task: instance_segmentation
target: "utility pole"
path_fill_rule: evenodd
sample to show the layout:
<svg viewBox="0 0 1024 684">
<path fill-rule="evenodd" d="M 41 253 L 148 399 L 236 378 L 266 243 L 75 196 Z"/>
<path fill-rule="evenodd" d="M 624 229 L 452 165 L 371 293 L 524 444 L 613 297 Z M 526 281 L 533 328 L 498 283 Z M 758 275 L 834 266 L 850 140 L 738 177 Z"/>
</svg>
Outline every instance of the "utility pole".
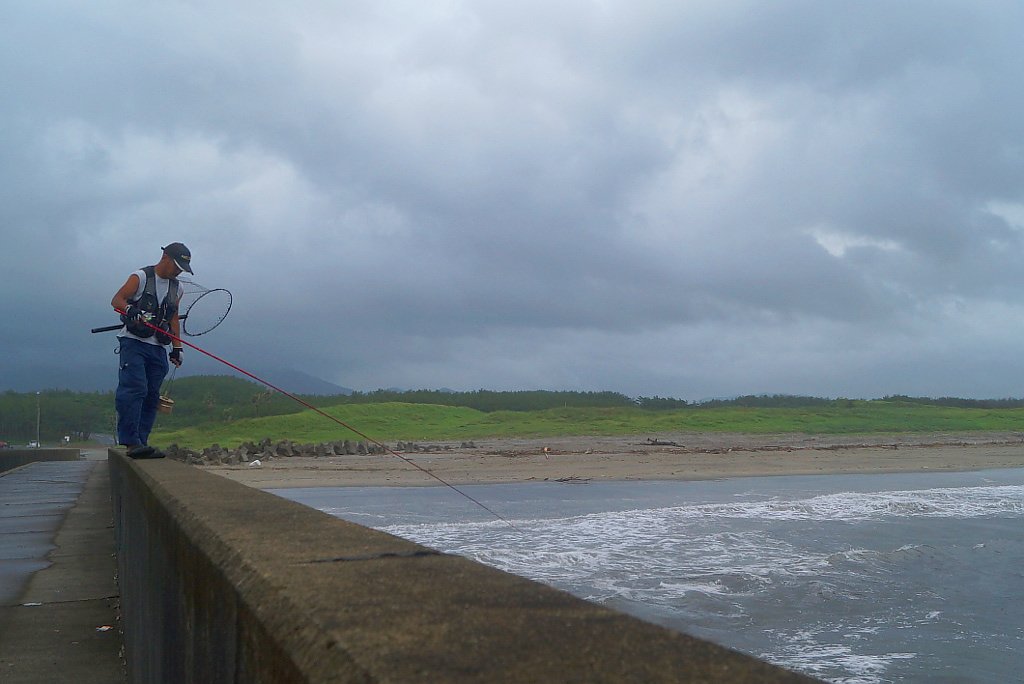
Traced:
<svg viewBox="0 0 1024 684">
<path fill-rule="evenodd" d="M 41 417 L 40 396 L 40 392 L 38 391 L 36 392 L 37 398 L 37 414 L 36 437 L 36 446 L 39 447 L 41 446 L 40 439 L 40 421 Z"/>
</svg>

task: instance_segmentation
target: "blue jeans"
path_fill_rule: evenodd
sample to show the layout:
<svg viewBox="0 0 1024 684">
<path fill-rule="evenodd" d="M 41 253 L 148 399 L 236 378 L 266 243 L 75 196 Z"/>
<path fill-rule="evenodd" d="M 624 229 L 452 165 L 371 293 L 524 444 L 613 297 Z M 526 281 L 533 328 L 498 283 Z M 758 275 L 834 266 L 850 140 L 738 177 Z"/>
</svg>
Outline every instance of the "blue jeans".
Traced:
<svg viewBox="0 0 1024 684">
<path fill-rule="evenodd" d="M 115 405 L 118 417 L 117 426 L 118 443 L 124 445 L 146 445 L 156 418 L 159 402 L 161 384 L 168 371 L 169 363 L 166 349 L 162 346 L 153 345 L 129 338 L 121 338 L 119 354 L 120 360 L 118 386 L 115 395 Z"/>
</svg>

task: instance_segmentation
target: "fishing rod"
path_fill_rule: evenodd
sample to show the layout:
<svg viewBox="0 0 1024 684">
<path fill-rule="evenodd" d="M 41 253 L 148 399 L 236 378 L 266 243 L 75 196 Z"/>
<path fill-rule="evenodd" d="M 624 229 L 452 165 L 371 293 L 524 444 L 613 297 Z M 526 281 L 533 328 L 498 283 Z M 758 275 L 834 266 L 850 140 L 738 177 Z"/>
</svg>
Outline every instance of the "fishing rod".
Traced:
<svg viewBox="0 0 1024 684">
<path fill-rule="evenodd" d="M 223 288 L 209 289 L 190 280 L 180 279 L 183 289 L 182 300 L 195 297 L 179 317 L 183 334 L 192 337 L 204 335 L 219 326 L 230 312 L 233 299 L 230 291 Z M 103 326 L 91 329 L 92 334 L 120 330 L 123 326 L 123 322 L 116 325 Z"/>
<path fill-rule="evenodd" d="M 297 396 L 238 366 L 196 345 L 154 325 L 148 321 L 142 320 L 145 325 L 215 360 L 285 396 L 320 415 L 342 426 L 357 435 L 381 448 L 393 456 L 422 472 L 481 508 L 513 529 L 517 529 L 511 522 L 472 496 L 412 460 L 362 432 L 338 418 L 329 414 Z M 124 310 L 114 309 L 121 315 L 125 314 Z"/>
</svg>

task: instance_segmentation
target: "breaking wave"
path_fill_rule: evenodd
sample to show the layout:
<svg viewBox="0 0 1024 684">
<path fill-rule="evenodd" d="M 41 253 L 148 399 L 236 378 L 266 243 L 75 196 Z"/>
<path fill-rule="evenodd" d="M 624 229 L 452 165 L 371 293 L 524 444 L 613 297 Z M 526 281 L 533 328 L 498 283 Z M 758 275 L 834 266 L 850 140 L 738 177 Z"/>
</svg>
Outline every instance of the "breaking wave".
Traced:
<svg viewBox="0 0 1024 684">
<path fill-rule="evenodd" d="M 380 529 L 450 553 L 456 553 L 696 635 L 708 637 L 782 665 L 833 681 L 851 684 L 889 681 L 911 660 L 925 669 L 942 656 L 942 640 L 971 629 L 953 621 L 955 601 L 985 602 L 978 590 L 958 586 L 958 573 L 997 585 L 1006 579 L 999 563 L 1024 555 L 1020 534 L 1008 540 L 983 532 L 985 521 L 1016 521 L 1024 516 L 1024 485 L 1000 485 L 875 492 L 837 492 L 801 498 L 774 496 L 755 500 L 702 503 L 514 520 L 515 531 L 499 521 L 386 525 Z M 1024 629 L 1019 622 L 1010 625 L 1008 639 L 1024 641 Z M 1024 588 L 1017 572 L 1017 590 Z"/>
</svg>

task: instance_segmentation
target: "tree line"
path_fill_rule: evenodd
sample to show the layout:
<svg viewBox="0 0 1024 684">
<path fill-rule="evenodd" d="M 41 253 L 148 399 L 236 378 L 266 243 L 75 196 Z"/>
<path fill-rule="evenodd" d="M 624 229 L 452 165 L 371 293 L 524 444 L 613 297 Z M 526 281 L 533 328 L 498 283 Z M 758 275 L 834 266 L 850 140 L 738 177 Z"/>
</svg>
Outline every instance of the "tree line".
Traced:
<svg viewBox="0 0 1024 684">
<path fill-rule="evenodd" d="M 342 395 L 298 395 L 302 400 L 318 408 L 343 404 L 364 404 L 394 402 L 431 404 L 472 408 L 484 412 L 509 411 L 529 411 L 564 408 L 635 408 L 654 411 L 684 409 L 696 410 L 725 407 L 775 408 L 848 407 L 858 404 L 857 400 L 781 394 L 750 395 L 693 402 L 667 397 L 632 397 L 611 391 L 508 391 L 388 390 L 380 390 Z M 10 391 L 0 394 L 0 440 L 20 443 L 35 439 L 37 427 L 43 443 L 57 443 L 65 436 L 87 441 L 94 433 L 115 433 L 114 392 L 96 393 L 48 390 L 38 393 L 18 393 Z M 160 425 L 168 428 L 301 412 L 305 408 L 287 397 L 248 380 L 230 376 L 190 376 L 165 386 L 163 391 L 175 401 L 172 413 L 159 416 Z M 889 395 L 875 401 L 966 408 L 998 409 L 1024 407 L 1024 399 L 968 399 L 948 397 L 935 398 Z"/>
<path fill-rule="evenodd" d="M 112 392 L 102 393 L 73 392 L 68 390 L 48 390 L 37 393 L 17 393 L 9 391 L 0 395 L 0 440 L 15 444 L 35 440 L 38 432 L 40 440 L 45 443 L 58 443 L 66 436 L 74 440 L 87 440 L 95 433 L 113 433 L 115 412 Z"/>
</svg>

